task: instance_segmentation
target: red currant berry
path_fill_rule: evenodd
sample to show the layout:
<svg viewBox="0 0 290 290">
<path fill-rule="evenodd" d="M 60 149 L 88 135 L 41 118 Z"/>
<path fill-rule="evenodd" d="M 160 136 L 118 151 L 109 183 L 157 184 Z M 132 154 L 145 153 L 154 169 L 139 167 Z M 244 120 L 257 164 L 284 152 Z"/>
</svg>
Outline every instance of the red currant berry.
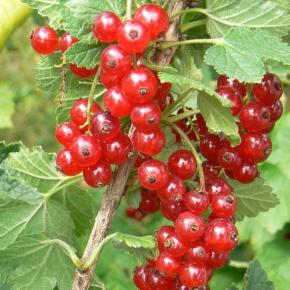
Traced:
<svg viewBox="0 0 290 290">
<path fill-rule="evenodd" d="M 148 102 L 148 103 L 137 105 L 133 107 L 130 117 L 133 124 L 139 131 L 148 132 L 152 131 L 155 128 L 159 126 L 161 115 L 161 111 L 158 105 L 154 102 Z"/>
<path fill-rule="evenodd" d="M 158 197 L 155 191 L 152 191 L 142 190 L 141 195 L 141 200 L 139 204 L 139 209 L 143 212 L 147 214 L 149 213 L 153 213 L 159 210 L 160 204 L 159 198 Z"/>
<path fill-rule="evenodd" d="M 205 243 L 200 241 L 196 241 L 198 242 L 193 243 L 188 251 L 187 250 L 186 257 L 187 261 L 188 261 L 195 264 L 205 264 L 209 258 L 210 257 L 210 253 L 206 247 Z"/>
<path fill-rule="evenodd" d="M 100 76 L 100 81 L 105 88 L 109 89 L 115 86 L 119 86 L 121 83 L 122 78 L 117 76 L 115 76 L 105 73 L 102 72 Z"/>
<path fill-rule="evenodd" d="M 203 136 L 208 134 L 208 129 L 206 125 L 206 123 L 203 117 L 199 112 L 196 116 L 196 120 L 194 122 L 196 129 L 198 133 L 198 134 Z"/>
<path fill-rule="evenodd" d="M 210 178 L 210 176 L 218 176 L 220 172 L 221 168 L 220 166 L 214 163 L 212 163 L 208 161 L 204 161 L 202 164 L 203 170 L 206 178 Z"/>
<path fill-rule="evenodd" d="M 240 116 L 240 123 L 243 128 L 250 132 L 260 132 L 269 127 L 269 125 L 271 122 L 271 118 L 269 109 L 261 103 L 256 103 L 252 102 L 247 104 L 241 109 Z"/>
<path fill-rule="evenodd" d="M 37 52 L 41 54 L 48 55 L 54 53 L 57 49 L 59 44 L 58 37 L 57 33 L 50 27 L 44 26 L 45 27 L 40 27 L 31 32 L 31 44 L 33 49 Z"/>
<path fill-rule="evenodd" d="M 161 201 L 167 203 L 176 202 L 183 199 L 183 195 L 184 196 L 186 192 L 186 188 L 182 180 L 182 179 L 179 178 L 173 175 L 169 176 L 168 181 L 165 186 L 158 190 L 157 193 Z"/>
<path fill-rule="evenodd" d="M 181 199 L 180 201 L 167 203 L 161 202 L 160 205 L 160 210 L 164 217 L 169 220 L 174 221 L 175 221 L 178 216 L 183 212 L 187 209 L 186 208 L 183 201 Z"/>
<path fill-rule="evenodd" d="M 78 174 L 82 171 L 82 167 L 81 167 L 77 164 L 76 163 L 69 150 L 65 149 L 62 149 L 62 150 L 58 152 L 56 159 L 56 167 L 59 171 L 68 176 L 73 176 Z"/>
<path fill-rule="evenodd" d="M 195 241 L 202 237 L 203 234 L 205 229 L 205 225 L 203 219 L 199 216 L 192 213 L 188 211 L 184 212 L 178 216 L 175 222 L 175 229 L 176 233 L 180 239 L 188 243 L 194 242 Z"/>
<path fill-rule="evenodd" d="M 156 239 L 159 251 L 162 252 L 166 250 L 166 247 L 165 242 L 167 238 L 168 238 L 170 234 L 175 234 L 175 232 L 174 227 L 170 226 L 162 226 L 156 233 Z"/>
<path fill-rule="evenodd" d="M 72 143 L 73 139 L 81 134 L 80 130 L 79 130 L 78 126 L 71 122 L 67 122 L 60 124 L 56 127 L 55 136 L 58 142 L 64 146 L 67 147 Z"/>
<path fill-rule="evenodd" d="M 153 159 L 149 156 L 145 155 L 141 153 L 139 153 L 138 152 L 137 157 L 134 163 L 134 167 L 137 168 L 144 162 Z"/>
<path fill-rule="evenodd" d="M 218 152 L 222 147 L 224 145 L 223 143 L 217 135 L 209 134 L 207 134 L 200 142 L 200 151 L 204 157 L 211 161 L 215 163 L 217 163 L 218 159 Z"/>
<path fill-rule="evenodd" d="M 130 218 L 134 219 L 138 221 L 140 221 L 147 215 L 140 210 L 141 209 L 131 208 L 127 208 L 126 211 L 126 216 Z"/>
<path fill-rule="evenodd" d="M 168 160 L 168 168 L 170 172 L 178 177 L 183 179 L 187 179 L 192 178 L 195 174 L 197 166 L 196 161 L 194 157 L 190 151 L 186 150 L 178 150 L 171 154 Z"/>
<path fill-rule="evenodd" d="M 145 103 L 151 100 L 155 95 L 157 91 L 158 85 L 157 79 L 154 73 L 146 68 L 142 67 L 133 69 L 127 73 L 124 77 L 122 81 L 122 88 L 125 94 L 130 101 L 130 102 L 140 104 Z"/>
<path fill-rule="evenodd" d="M 279 100 L 278 100 L 269 107 L 268 106 L 270 113 L 270 118 L 272 122 L 276 122 L 281 117 L 283 113 L 283 106 L 281 101 Z"/>
<path fill-rule="evenodd" d="M 192 263 L 187 263 L 181 267 L 179 273 L 180 280 L 184 286 L 191 288 L 192 287 L 196 287 L 203 286 L 207 281 L 207 271 L 205 267 L 206 266 L 199 265 Z"/>
<path fill-rule="evenodd" d="M 242 140 L 240 146 L 239 145 L 241 155 L 244 161 L 252 162 L 256 163 L 261 162 L 266 160 L 270 154 L 272 149 L 272 144 L 270 138 L 266 135 L 268 134 L 260 133 L 247 133 L 242 135 Z"/>
<path fill-rule="evenodd" d="M 133 18 L 141 22 L 145 25 L 146 25 L 149 30 L 151 34 L 151 40 L 162 37 L 168 29 L 169 27 L 169 18 L 167 12 L 161 6 L 154 4 L 146 4 L 141 6 L 137 9 Z"/>
<path fill-rule="evenodd" d="M 84 125 L 87 119 L 88 101 L 88 99 L 78 99 L 73 105 L 71 108 L 70 115 L 72 122 L 78 126 L 80 126 Z M 91 112 L 94 113 L 101 110 L 99 105 L 97 103 L 93 103 L 92 107 Z"/>
<path fill-rule="evenodd" d="M 168 172 L 166 167 L 161 161 L 155 160 L 149 160 L 144 162 L 143 162 L 138 169 L 138 179 L 142 187 L 143 187 L 150 190 L 157 190 L 163 187 L 167 184 L 168 180 Z"/>
<path fill-rule="evenodd" d="M 93 26 L 92 31 L 93 35 L 100 41 L 105 43 L 109 43 L 115 41 L 117 38 L 117 33 L 119 28 L 121 24 L 121 20 L 120 19 L 115 13 L 111 12 L 104 12 L 98 15 L 97 15 L 93 22 Z"/>
<path fill-rule="evenodd" d="M 129 115 L 132 109 L 132 105 L 131 104 L 126 97 L 119 86 L 115 86 L 107 90 L 107 91 L 104 96 L 103 99 L 104 106 L 110 111 L 113 116 L 119 118 L 124 117 Z"/>
<path fill-rule="evenodd" d="M 160 253 L 156 261 L 156 269 L 161 272 L 171 277 L 175 277 L 177 275 L 182 263 L 182 261 L 180 257 L 174 257 L 169 254 L 170 253 L 164 252 L 162 253 Z"/>
<path fill-rule="evenodd" d="M 215 195 L 212 199 L 211 203 L 212 211 L 215 217 L 224 218 L 230 218 L 235 212 L 237 208 L 237 205 L 235 197 L 231 194 L 218 194 L 220 195 Z"/>
<path fill-rule="evenodd" d="M 229 146 L 223 146 L 218 152 L 218 159 L 220 166 L 227 170 L 231 170 L 241 165 L 241 158 L 238 150 Z"/>
<path fill-rule="evenodd" d="M 232 251 L 236 247 L 238 240 L 238 233 L 236 228 L 233 223 L 225 219 L 216 218 L 209 223 L 204 233 L 204 240 L 208 249 L 217 253 L 222 253 Z"/>
<path fill-rule="evenodd" d="M 164 250 L 165 251 L 172 255 L 172 256 L 177 257 L 183 256 L 188 250 L 188 246 L 175 234 L 177 233 L 170 233 L 164 241 L 163 245 L 161 246 Z"/>
<path fill-rule="evenodd" d="M 125 52 L 119 45 L 112 45 L 107 47 L 103 50 L 103 51 L 101 55 L 100 62 L 102 70 L 102 73 L 108 75 L 112 77 L 116 77 L 120 78 L 124 76 L 131 68 L 132 64 L 131 65 L 132 60 L 130 55 Z"/>
<path fill-rule="evenodd" d="M 269 105 L 270 105 L 276 102 L 281 97 L 283 93 L 282 84 L 280 80 L 277 75 L 270 73 L 266 73 L 268 74 L 265 74 L 261 82 L 253 85 L 253 89 L 252 90 L 253 94 L 256 98 L 258 100 L 264 104 Z"/>
<path fill-rule="evenodd" d="M 164 147 L 165 145 L 165 137 L 161 129 L 157 128 L 152 131 L 152 132 L 148 133 L 142 132 L 135 130 L 133 134 L 132 139 L 133 146 L 137 151 L 147 155 L 152 156 L 160 153 Z"/>
<path fill-rule="evenodd" d="M 198 190 L 193 190 L 189 192 L 184 196 L 183 200 L 187 209 L 188 210 L 194 214 L 199 215 L 206 211 L 209 205 L 209 200 L 207 195 L 205 194 L 200 193 Z"/>
<path fill-rule="evenodd" d="M 155 97 L 155 100 L 156 98 L 158 104 L 161 111 L 164 111 L 165 109 L 166 108 L 173 103 L 174 100 L 172 95 L 170 94 L 167 95 L 163 97 L 158 95 L 158 91 Z"/>
<path fill-rule="evenodd" d="M 107 185 L 110 181 L 112 177 L 112 173 L 111 168 L 109 164 L 104 162 L 98 162 L 98 163 L 90 167 L 84 168 L 83 173 L 84 179 L 86 183 L 90 186 L 94 188 L 99 188 L 104 186 Z"/>
<path fill-rule="evenodd" d="M 225 265 L 228 261 L 230 256 L 228 252 L 222 253 L 210 252 L 210 256 L 206 263 L 206 267 L 214 269 L 219 268 Z"/>
<path fill-rule="evenodd" d="M 81 135 L 77 137 L 76 137 L 69 147 L 69 149 L 73 158 L 78 165 L 82 167 L 87 167 L 95 165 L 100 159 L 102 151 L 102 148 L 100 143 L 99 140 L 91 136 L 87 135 Z"/>
<path fill-rule="evenodd" d="M 95 113 L 92 119 L 90 126 L 91 132 L 96 138 L 100 138 L 103 141 L 107 141 L 112 139 L 119 135 L 121 131 L 121 127 L 119 119 L 115 117 L 113 117 L 109 111 L 100 111 Z"/>
<path fill-rule="evenodd" d="M 242 98 L 238 91 L 235 90 L 230 87 L 219 87 L 216 91 L 217 93 L 226 99 L 232 102 L 233 104 L 230 108 L 232 112 L 233 117 L 234 116 L 238 115 L 243 105 Z"/>
<path fill-rule="evenodd" d="M 171 290 L 192 290 L 192 288 L 189 288 L 183 285 L 182 284 L 180 281 L 179 277 L 176 277 L 173 284 L 170 289 Z"/>
<path fill-rule="evenodd" d="M 230 185 L 227 181 L 220 177 L 216 176 L 217 177 L 212 176 L 206 180 L 206 189 L 210 202 L 214 196 L 220 194 L 230 194 L 232 193 L 232 189 Z"/>
<path fill-rule="evenodd" d="M 70 64 L 70 68 L 72 73 L 77 76 L 81 78 L 88 78 L 96 74 L 97 70 L 96 68 L 94 69 L 88 69 L 85 67 L 78 67 L 78 66 L 74 64 Z"/>
<path fill-rule="evenodd" d="M 245 97 L 247 93 L 247 88 L 245 83 L 242 83 L 237 80 L 233 80 L 229 78 L 225 75 L 220 75 L 217 82 L 217 87 L 229 87 L 236 90 L 240 93 L 241 97 Z"/>
<path fill-rule="evenodd" d="M 71 46 L 77 42 L 78 42 L 78 39 L 72 36 L 68 33 L 64 33 L 64 35 L 63 33 L 59 40 L 60 49 L 62 53 L 66 52 Z"/>
<path fill-rule="evenodd" d="M 172 278 L 167 276 L 162 275 L 162 274 L 157 271 L 153 271 L 149 276 L 148 279 L 148 283 L 149 289 L 160 290 L 168 290 L 173 282 Z"/>
<path fill-rule="evenodd" d="M 256 178 L 258 174 L 258 171 L 256 165 L 257 164 L 245 163 L 240 166 L 241 167 L 236 168 L 233 171 L 233 175 L 235 179 L 241 183 L 250 183 Z"/>
<path fill-rule="evenodd" d="M 148 280 L 149 272 L 152 271 L 150 266 L 145 265 L 141 265 L 143 266 L 136 267 L 134 271 L 133 280 L 136 287 L 140 290 L 150 290 L 148 284 Z"/>
<path fill-rule="evenodd" d="M 126 135 L 122 133 L 121 133 L 112 139 L 108 140 L 106 140 L 106 142 L 102 144 L 102 156 L 103 160 L 109 163 L 110 164 L 115 164 L 119 165 L 124 163 L 128 158 L 129 152 L 130 152 L 132 148 L 132 144 L 130 138 Z"/>
<path fill-rule="evenodd" d="M 128 20 L 130 21 L 125 21 L 120 27 L 117 35 L 117 39 L 120 46 L 128 53 L 134 53 L 143 52 L 147 47 L 150 41 L 150 32 L 148 28 L 141 22 L 137 20 Z"/>
</svg>

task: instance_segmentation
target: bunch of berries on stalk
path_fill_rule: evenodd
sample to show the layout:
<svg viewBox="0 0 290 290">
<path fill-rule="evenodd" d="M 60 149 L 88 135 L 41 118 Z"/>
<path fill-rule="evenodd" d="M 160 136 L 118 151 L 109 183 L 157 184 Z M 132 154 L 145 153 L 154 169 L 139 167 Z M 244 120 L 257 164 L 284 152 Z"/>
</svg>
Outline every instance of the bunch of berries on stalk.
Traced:
<svg viewBox="0 0 290 290">
<path fill-rule="evenodd" d="M 130 153 L 134 151 L 138 154 L 135 165 L 141 189 L 141 200 L 138 208 L 127 208 L 127 215 L 138 220 L 158 210 L 174 224 L 161 227 L 155 234 L 160 255 L 155 259 L 149 259 L 146 265 L 138 266 L 134 272 L 134 283 L 139 290 L 164 290 L 209 289 L 208 282 L 214 270 L 225 265 L 238 242 L 238 234 L 235 225 L 234 214 L 237 208 L 237 202 L 232 188 L 225 178 L 234 179 L 242 183 L 251 183 L 258 175 L 257 163 L 264 162 L 271 152 L 271 141 L 268 135 L 283 112 L 280 98 L 282 94 L 281 82 L 276 75 L 269 73 L 265 74 L 261 82 L 251 87 L 223 75 L 219 77 L 216 92 L 231 102 L 231 110 L 238 123 L 241 139 L 240 145 L 233 147 L 225 137 L 210 132 L 202 115 L 188 113 L 193 109 L 184 107 L 175 113 L 176 121 L 172 122 L 172 132 L 180 149 L 171 153 L 166 164 L 152 157 L 161 152 L 165 145 L 165 136 L 160 126 L 162 113 L 174 100 L 170 93 L 171 83 L 160 83 L 156 73 L 142 64 L 139 60 L 151 41 L 158 39 L 169 29 L 169 18 L 165 10 L 156 4 L 144 4 L 137 9 L 132 20 L 123 21 L 111 11 L 98 14 L 93 23 L 92 33 L 99 41 L 109 44 L 103 51 L 100 58 L 100 67 L 90 70 L 70 63 L 71 72 L 82 78 L 90 77 L 97 74 L 102 85 L 107 89 L 103 97 L 103 107 L 87 98 L 78 99 L 73 105 L 70 112 L 70 121 L 57 126 L 55 135 L 57 140 L 63 147 L 56 159 L 57 168 L 65 175 L 73 176 L 82 172 L 86 183 L 92 187 L 101 187 L 107 185 L 112 177 L 112 166 L 118 166 L 126 162 Z M 57 33 L 51 27 L 41 27 L 34 31 L 31 37 L 33 49 L 42 54 L 51 54 L 59 48 L 62 53 L 79 40 L 65 33 L 58 39 Z M 131 135 L 123 133 L 121 119 L 126 124 L 129 118 L 132 125 Z M 200 162 L 198 152 L 204 157 L 204 162 Z M 186 112 L 186 117 L 177 117 Z M 183 142 L 190 146 L 182 147 Z M 199 143 L 198 149 L 193 142 Z"/>
</svg>

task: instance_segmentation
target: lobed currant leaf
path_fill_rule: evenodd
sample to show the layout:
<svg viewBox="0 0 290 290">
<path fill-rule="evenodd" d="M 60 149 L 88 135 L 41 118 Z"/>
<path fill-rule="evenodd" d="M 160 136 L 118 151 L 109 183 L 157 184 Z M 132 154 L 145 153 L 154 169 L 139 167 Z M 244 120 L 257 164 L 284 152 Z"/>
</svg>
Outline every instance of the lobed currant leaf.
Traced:
<svg viewBox="0 0 290 290">
<path fill-rule="evenodd" d="M 18 152 L 20 148 L 20 143 L 13 143 L 7 144 L 3 141 L 1 141 L 0 144 L 0 164 L 8 157 L 10 153 L 14 152 Z"/>
</svg>

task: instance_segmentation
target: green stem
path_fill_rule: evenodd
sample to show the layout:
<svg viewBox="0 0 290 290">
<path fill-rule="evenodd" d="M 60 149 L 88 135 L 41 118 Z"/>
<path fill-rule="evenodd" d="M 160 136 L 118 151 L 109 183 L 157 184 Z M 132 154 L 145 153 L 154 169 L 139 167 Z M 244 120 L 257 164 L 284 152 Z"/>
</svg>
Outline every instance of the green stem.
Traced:
<svg viewBox="0 0 290 290">
<path fill-rule="evenodd" d="M 200 185 L 200 188 L 203 193 L 205 193 L 205 179 L 201 161 L 197 152 L 194 146 L 187 136 L 186 133 L 183 132 L 183 130 L 173 123 L 167 121 L 163 121 L 163 123 L 167 125 L 172 127 L 180 136 L 190 149 L 192 153 L 196 160 L 198 169 Z"/>
<path fill-rule="evenodd" d="M 170 0 L 166 0 L 162 6 L 163 9 L 167 9 L 168 3 L 169 5 Z"/>
<path fill-rule="evenodd" d="M 200 13 L 206 15 L 208 15 L 208 13 L 206 9 L 200 8 L 190 8 L 192 9 L 187 9 L 181 10 L 172 15 L 171 14 L 171 19 L 172 19 L 178 16 L 187 14 L 188 13 Z"/>
<path fill-rule="evenodd" d="M 205 19 L 201 19 L 199 20 L 194 21 L 187 23 L 186 23 L 182 25 L 181 25 L 180 29 L 182 33 L 190 29 L 198 27 L 205 25 L 207 20 Z"/>
<path fill-rule="evenodd" d="M 248 268 L 249 264 L 249 263 L 244 261 L 230 260 L 229 265 L 230 266 L 237 268 Z"/>
<path fill-rule="evenodd" d="M 169 117 L 165 120 L 172 123 L 174 123 L 178 121 L 182 120 L 188 117 L 190 117 L 200 112 L 199 110 L 189 110 L 175 116 L 174 116 Z"/>
<path fill-rule="evenodd" d="M 193 39 L 189 40 L 172 42 L 168 41 L 169 42 L 159 42 L 157 45 L 159 49 L 165 49 L 173 47 L 186 45 L 197 44 L 219 44 L 223 43 L 223 40 L 221 39 Z"/>
<path fill-rule="evenodd" d="M 126 0 L 126 5 L 127 9 L 126 10 L 126 14 L 125 18 L 128 20 L 130 20 L 132 16 L 132 0 Z"/>
</svg>

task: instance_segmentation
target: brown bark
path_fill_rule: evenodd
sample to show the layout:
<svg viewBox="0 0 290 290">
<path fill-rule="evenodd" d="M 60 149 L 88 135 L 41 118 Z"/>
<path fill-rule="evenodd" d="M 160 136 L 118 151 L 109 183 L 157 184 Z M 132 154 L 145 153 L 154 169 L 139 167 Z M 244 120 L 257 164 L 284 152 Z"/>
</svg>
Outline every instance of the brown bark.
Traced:
<svg viewBox="0 0 290 290">
<path fill-rule="evenodd" d="M 83 261 L 87 261 L 92 254 L 94 250 L 106 236 L 108 234 L 113 218 L 118 207 L 127 183 L 135 158 L 133 155 L 126 163 L 118 168 L 105 194 L 104 195 L 100 209 L 96 217 L 94 225 L 82 259 Z M 72 288 L 72 290 L 88 290 L 91 284 L 95 267 L 93 264 L 90 268 L 84 271 L 76 270 Z M 175 52 L 175 48 L 170 48 L 160 51 L 156 51 L 154 57 L 154 61 L 160 65 L 165 66 L 169 64 Z M 168 31 L 164 37 L 164 41 L 178 41 L 180 36 L 178 26 L 180 19 L 178 16 L 171 24 Z M 184 0 L 171 0 L 168 6 L 168 13 L 171 15 L 183 9 L 187 6 L 188 2 Z"/>
</svg>

